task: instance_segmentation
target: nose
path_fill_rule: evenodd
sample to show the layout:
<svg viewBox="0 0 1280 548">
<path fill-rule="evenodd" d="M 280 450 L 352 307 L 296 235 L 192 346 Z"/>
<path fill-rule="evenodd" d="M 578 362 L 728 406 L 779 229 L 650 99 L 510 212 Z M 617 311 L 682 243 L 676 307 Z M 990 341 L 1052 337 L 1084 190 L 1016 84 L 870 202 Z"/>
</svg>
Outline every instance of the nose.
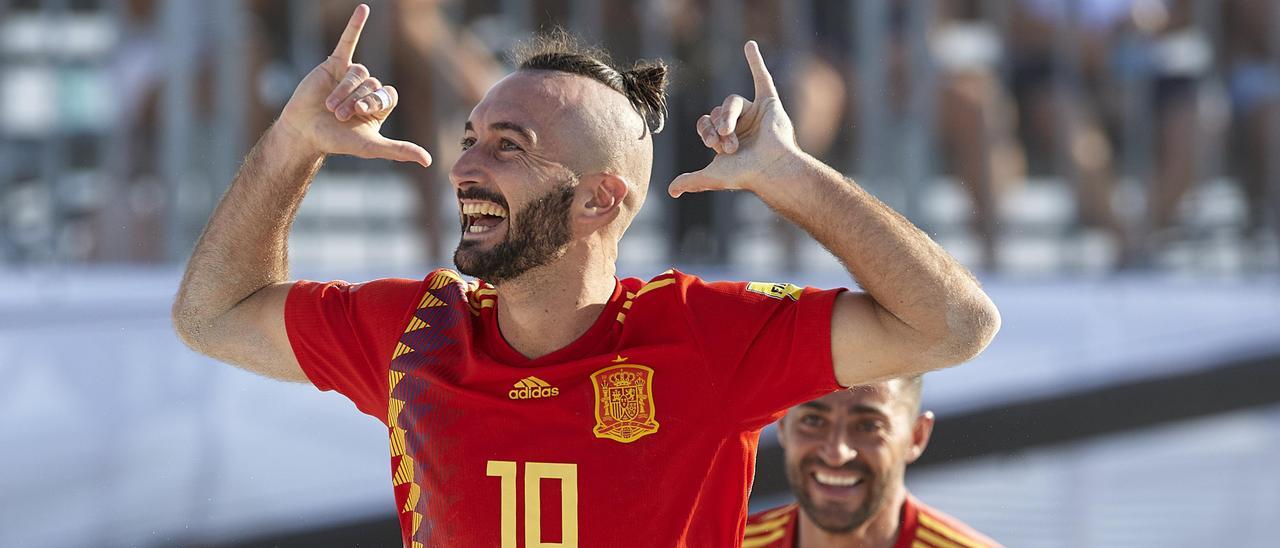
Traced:
<svg viewBox="0 0 1280 548">
<path fill-rule="evenodd" d="M 832 467 L 840 467 L 855 459 L 858 454 L 845 430 L 841 428 L 833 428 L 824 441 L 818 454 L 826 464 Z"/>
<path fill-rule="evenodd" d="M 461 189 L 472 185 L 477 184 L 481 181 L 483 171 L 479 163 L 479 159 L 474 148 L 463 151 L 450 170 L 449 175 L 450 182 L 455 189 Z"/>
</svg>

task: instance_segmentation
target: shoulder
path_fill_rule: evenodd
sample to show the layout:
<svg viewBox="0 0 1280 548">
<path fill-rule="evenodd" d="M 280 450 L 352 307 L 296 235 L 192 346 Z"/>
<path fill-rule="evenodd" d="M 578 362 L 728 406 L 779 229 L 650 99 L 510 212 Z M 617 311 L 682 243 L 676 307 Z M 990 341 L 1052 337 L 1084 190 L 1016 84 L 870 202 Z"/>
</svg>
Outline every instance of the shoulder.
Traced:
<svg viewBox="0 0 1280 548">
<path fill-rule="evenodd" d="M 795 521 L 798 513 L 797 504 L 793 503 L 753 514 L 748 517 L 744 531 L 743 547 L 789 546 L 790 534 L 795 528 Z"/>
<path fill-rule="evenodd" d="M 909 497 L 908 503 L 915 507 L 916 525 L 915 538 L 929 541 L 935 544 L 940 541 L 945 545 L 957 545 L 972 548 L 1000 547 L 999 543 L 969 526 L 963 522 L 945 513 L 931 507 L 913 497 Z"/>
</svg>

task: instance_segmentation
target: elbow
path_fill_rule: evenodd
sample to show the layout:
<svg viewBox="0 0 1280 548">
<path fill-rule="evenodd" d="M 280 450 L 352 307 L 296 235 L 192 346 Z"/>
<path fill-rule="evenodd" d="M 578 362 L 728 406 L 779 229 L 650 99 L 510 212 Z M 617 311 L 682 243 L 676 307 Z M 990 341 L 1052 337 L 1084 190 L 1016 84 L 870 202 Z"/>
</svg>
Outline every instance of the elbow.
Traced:
<svg viewBox="0 0 1280 548">
<path fill-rule="evenodd" d="M 1001 327 L 1001 317 L 997 307 L 984 292 L 978 289 L 972 297 L 961 299 L 948 309 L 947 314 L 948 333 L 945 346 L 946 361 L 955 364 L 966 362 L 978 356 L 992 341 Z"/>
<path fill-rule="evenodd" d="M 198 352 L 203 352 L 200 335 L 203 330 L 200 327 L 201 323 L 196 314 L 180 295 L 174 302 L 171 308 L 171 323 L 175 333 L 186 346 Z"/>
</svg>

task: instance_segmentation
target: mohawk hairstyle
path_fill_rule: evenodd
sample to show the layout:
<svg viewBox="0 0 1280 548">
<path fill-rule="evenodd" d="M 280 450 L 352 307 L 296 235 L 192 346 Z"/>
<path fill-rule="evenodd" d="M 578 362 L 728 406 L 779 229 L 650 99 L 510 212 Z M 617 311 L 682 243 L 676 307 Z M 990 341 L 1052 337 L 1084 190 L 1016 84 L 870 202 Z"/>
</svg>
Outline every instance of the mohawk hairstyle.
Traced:
<svg viewBox="0 0 1280 548">
<path fill-rule="evenodd" d="M 624 95 L 636 111 L 643 119 L 650 133 L 658 133 L 664 128 L 667 111 L 667 99 L 666 94 L 668 67 L 662 60 L 640 61 L 625 70 L 616 69 L 609 54 L 602 49 L 582 44 L 577 38 L 560 28 L 555 28 L 518 45 L 511 53 L 512 63 L 520 70 L 551 70 L 584 76 L 602 83 Z"/>
</svg>

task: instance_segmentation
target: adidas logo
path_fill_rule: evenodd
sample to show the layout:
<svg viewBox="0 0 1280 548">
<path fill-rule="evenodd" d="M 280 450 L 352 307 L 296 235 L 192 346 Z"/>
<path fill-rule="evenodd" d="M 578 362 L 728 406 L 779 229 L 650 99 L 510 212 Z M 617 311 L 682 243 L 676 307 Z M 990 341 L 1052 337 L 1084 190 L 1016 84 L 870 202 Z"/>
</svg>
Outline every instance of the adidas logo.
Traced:
<svg viewBox="0 0 1280 548">
<path fill-rule="evenodd" d="M 540 379 L 534 376 L 530 376 L 520 380 L 513 385 L 513 389 L 508 394 L 510 399 L 517 400 L 551 397 L 555 396 L 559 394 L 559 389 Z"/>
</svg>

